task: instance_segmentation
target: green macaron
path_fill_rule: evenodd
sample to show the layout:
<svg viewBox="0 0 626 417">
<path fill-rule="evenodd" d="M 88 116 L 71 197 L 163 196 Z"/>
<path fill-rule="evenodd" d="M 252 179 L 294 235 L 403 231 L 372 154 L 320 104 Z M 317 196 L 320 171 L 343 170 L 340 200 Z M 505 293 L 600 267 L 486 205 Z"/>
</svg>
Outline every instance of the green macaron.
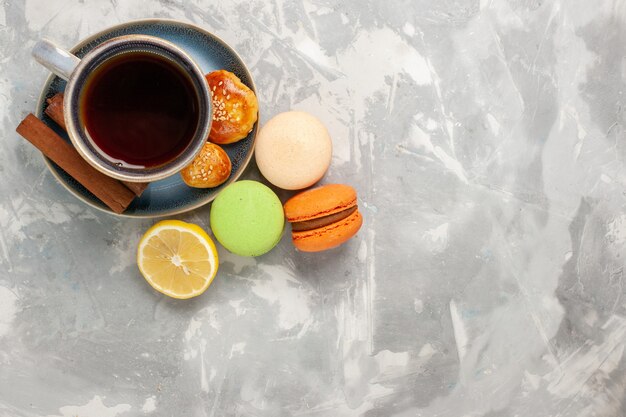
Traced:
<svg viewBox="0 0 626 417">
<path fill-rule="evenodd" d="M 246 180 L 233 183 L 220 192 L 212 204 L 210 215 L 210 222 L 211 228 L 216 238 L 226 249 L 235 254 L 243 256 L 258 256 L 268 252 L 280 241 L 284 228 L 285 221 L 281 202 L 277 196 L 270 188 L 259 182 Z"/>
</svg>

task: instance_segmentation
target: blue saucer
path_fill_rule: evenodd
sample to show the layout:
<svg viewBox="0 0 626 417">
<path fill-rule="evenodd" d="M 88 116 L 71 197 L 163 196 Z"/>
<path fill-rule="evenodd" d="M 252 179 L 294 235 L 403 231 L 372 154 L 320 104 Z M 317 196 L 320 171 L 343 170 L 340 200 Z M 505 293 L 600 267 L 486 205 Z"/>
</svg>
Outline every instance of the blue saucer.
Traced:
<svg viewBox="0 0 626 417">
<path fill-rule="evenodd" d="M 104 30 L 82 41 L 70 51 L 80 58 L 97 45 L 113 37 L 132 34 L 144 34 L 163 38 L 179 46 L 188 53 L 205 73 L 221 69 L 235 73 L 243 83 L 257 93 L 250 73 L 238 55 L 223 41 L 209 32 L 190 24 L 173 20 L 155 19 L 149 19 L 125 23 Z M 150 184 L 141 197 L 136 198 L 122 215 L 129 217 L 164 217 L 189 211 L 211 202 L 222 188 L 238 179 L 252 158 L 254 144 L 258 129 L 258 122 L 245 139 L 230 145 L 222 146 L 232 161 L 232 171 L 228 180 L 221 186 L 209 189 L 198 189 L 187 186 L 178 174 Z M 105 212 L 117 215 L 53 162 L 44 158 L 53 175 L 73 194 L 86 203 Z M 65 89 L 65 81 L 51 74 L 44 87 L 37 107 L 37 116 L 69 143 L 69 137 L 57 124 L 44 114 L 46 99 Z"/>
</svg>

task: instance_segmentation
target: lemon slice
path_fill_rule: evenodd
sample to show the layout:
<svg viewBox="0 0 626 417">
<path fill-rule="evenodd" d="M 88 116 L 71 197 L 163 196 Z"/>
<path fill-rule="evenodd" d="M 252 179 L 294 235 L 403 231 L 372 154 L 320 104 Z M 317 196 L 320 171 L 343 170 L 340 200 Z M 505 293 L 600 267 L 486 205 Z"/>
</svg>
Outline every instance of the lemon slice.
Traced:
<svg viewBox="0 0 626 417">
<path fill-rule="evenodd" d="M 143 276 L 154 289 L 168 296 L 181 299 L 186 299 L 200 295 L 209 287 L 218 270 L 218 256 L 214 242 L 203 229 L 196 225 L 176 220 L 159 221 L 145 233 L 139 243 L 137 254 L 137 264 Z"/>
</svg>

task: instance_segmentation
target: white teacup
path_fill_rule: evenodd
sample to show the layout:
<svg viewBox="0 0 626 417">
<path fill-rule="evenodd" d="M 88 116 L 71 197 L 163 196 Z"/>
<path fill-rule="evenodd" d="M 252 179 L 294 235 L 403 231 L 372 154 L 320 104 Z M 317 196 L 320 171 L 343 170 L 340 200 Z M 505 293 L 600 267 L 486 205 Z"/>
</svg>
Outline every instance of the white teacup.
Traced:
<svg viewBox="0 0 626 417">
<path fill-rule="evenodd" d="M 110 39 L 97 46 L 80 59 L 47 40 L 41 40 L 35 46 L 32 53 L 35 59 L 67 82 L 64 94 L 64 117 L 68 134 L 74 146 L 82 157 L 99 171 L 117 179 L 134 182 L 149 182 L 161 179 L 176 173 L 189 164 L 199 152 L 206 141 L 211 128 L 212 112 L 210 93 L 203 73 L 195 62 L 182 50 L 174 44 L 156 37 L 144 35 L 128 35 Z M 191 122 L 189 132 L 180 142 L 171 157 L 156 164 L 145 164 L 126 161 L 118 155 L 109 155 L 87 129 L 84 113 L 81 108 L 85 95 L 91 87 L 90 77 L 113 60 L 122 58 L 132 61 L 135 56 L 152 56 L 175 69 L 189 81 L 191 102 L 186 104 L 198 114 Z M 133 114 L 132 107 L 127 114 Z M 117 126 L 118 130 L 123 127 Z"/>
</svg>

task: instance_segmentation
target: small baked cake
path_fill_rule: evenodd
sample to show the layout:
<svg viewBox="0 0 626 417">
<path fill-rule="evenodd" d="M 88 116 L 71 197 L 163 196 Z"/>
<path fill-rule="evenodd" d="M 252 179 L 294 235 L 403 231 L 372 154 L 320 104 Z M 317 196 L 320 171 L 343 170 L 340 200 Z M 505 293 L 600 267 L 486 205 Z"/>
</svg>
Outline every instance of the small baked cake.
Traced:
<svg viewBox="0 0 626 417">
<path fill-rule="evenodd" d="M 241 82 L 239 78 L 231 72 L 223 70 L 217 70 L 206 75 L 206 79 L 209 85 L 213 109 L 213 117 L 209 140 L 218 144 L 230 144 L 245 138 L 252 129 L 258 118 L 258 104 L 257 99 L 253 91 Z"/>
<path fill-rule="evenodd" d="M 191 164 L 181 170 L 181 175 L 184 182 L 191 187 L 200 188 L 210 188 L 219 186 L 229 178 L 232 167 L 230 159 L 224 150 L 219 146 L 210 142 L 207 142 Z"/>
</svg>

